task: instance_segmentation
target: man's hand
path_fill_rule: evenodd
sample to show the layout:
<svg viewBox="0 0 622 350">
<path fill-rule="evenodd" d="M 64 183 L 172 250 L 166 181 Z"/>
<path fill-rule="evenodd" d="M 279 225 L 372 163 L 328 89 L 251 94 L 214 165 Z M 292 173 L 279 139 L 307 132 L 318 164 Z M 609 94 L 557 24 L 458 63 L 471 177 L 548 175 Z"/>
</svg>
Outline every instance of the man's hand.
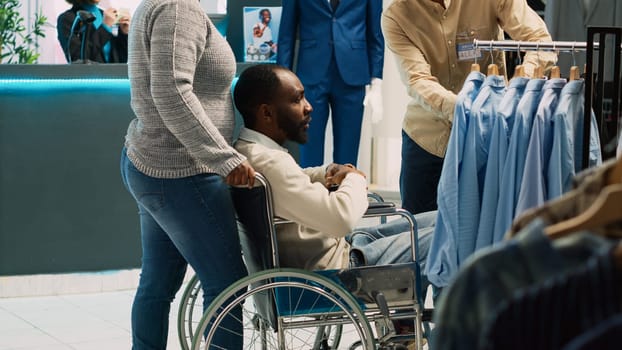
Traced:
<svg viewBox="0 0 622 350">
<path fill-rule="evenodd" d="M 326 171 L 325 178 L 326 187 L 330 189 L 335 186 L 339 186 L 348 173 L 353 172 L 357 173 L 365 177 L 367 176 L 361 171 L 357 169 L 351 164 L 345 164 L 343 165 L 339 164 L 333 163 L 328 166 Z"/>
<path fill-rule="evenodd" d="M 119 29 L 123 34 L 127 35 L 129 34 L 130 22 L 131 21 L 130 17 L 120 17 L 118 21 Z"/>
<path fill-rule="evenodd" d="M 104 16 L 103 21 L 108 27 L 112 27 L 117 21 L 117 9 L 115 8 L 108 8 L 104 10 Z"/>
<path fill-rule="evenodd" d="M 252 188 L 254 186 L 255 176 L 255 172 L 252 166 L 247 162 L 249 161 L 244 161 L 229 173 L 225 179 L 225 181 L 228 185 L 235 186 L 242 186 L 246 185 L 248 188 Z"/>
</svg>

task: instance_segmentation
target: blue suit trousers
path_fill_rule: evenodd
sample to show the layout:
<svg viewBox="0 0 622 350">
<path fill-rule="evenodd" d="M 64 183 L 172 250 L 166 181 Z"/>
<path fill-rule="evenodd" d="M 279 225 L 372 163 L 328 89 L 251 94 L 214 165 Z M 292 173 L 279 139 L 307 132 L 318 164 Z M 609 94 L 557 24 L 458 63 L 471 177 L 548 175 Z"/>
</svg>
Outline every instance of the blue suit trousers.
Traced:
<svg viewBox="0 0 622 350">
<path fill-rule="evenodd" d="M 333 162 L 342 164 L 349 163 L 356 165 L 360 140 L 362 121 L 364 109 L 363 102 L 365 95 L 365 85 L 353 86 L 345 83 L 338 72 L 336 63 L 332 59 L 328 73 L 317 84 L 305 85 L 305 94 L 307 99 L 313 107 L 312 118 L 308 132 L 308 142 L 300 147 L 300 167 L 318 166 L 324 164 L 324 149 L 326 129 L 330 110 L 333 133 Z"/>
</svg>

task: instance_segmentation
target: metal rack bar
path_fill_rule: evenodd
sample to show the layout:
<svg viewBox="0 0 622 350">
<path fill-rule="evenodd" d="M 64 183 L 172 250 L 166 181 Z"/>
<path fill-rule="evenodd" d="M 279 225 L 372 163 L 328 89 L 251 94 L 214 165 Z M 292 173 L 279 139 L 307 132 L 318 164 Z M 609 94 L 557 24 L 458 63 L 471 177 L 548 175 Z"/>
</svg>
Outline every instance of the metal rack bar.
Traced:
<svg viewBox="0 0 622 350">
<path fill-rule="evenodd" d="M 615 43 L 613 47 L 617 47 L 621 50 L 615 50 L 613 84 L 611 88 L 613 95 L 612 105 L 614 117 L 619 124 L 620 112 L 620 93 L 622 89 L 620 79 L 620 67 L 622 44 L 621 40 L 622 34 L 622 28 L 608 27 L 588 27 L 588 37 L 586 42 L 566 41 L 535 42 L 529 41 L 499 40 L 473 40 L 473 45 L 476 49 L 492 51 L 534 51 L 577 52 L 585 51 L 587 60 L 586 68 L 585 105 L 583 145 L 582 167 L 587 169 L 589 160 L 589 146 L 591 111 L 594 110 L 599 122 L 599 129 L 602 129 L 603 122 L 601 117 L 603 101 L 591 101 L 596 90 L 602 98 L 604 91 L 604 71 L 605 57 L 604 52 L 606 47 L 605 36 L 614 35 Z M 597 51 L 602 52 L 597 56 L 598 68 L 598 79 L 594 82 L 593 71 L 594 59 L 593 54 Z M 598 42 L 594 41 L 598 35 Z"/>
<path fill-rule="evenodd" d="M 534 51 L 538 50 L 545 51 L 567 52 L 586 51 L 588 44 L 585 42 L 563 41 L 540 42 L 526 41 L 500 40 L 482 40 L 474 39 L 473 43 L 474 47 L 483 50 L 514 51 Z M 596 51 L 599 47 L 599 42 L 594 42 L 593 46 Z"/>
</svg>

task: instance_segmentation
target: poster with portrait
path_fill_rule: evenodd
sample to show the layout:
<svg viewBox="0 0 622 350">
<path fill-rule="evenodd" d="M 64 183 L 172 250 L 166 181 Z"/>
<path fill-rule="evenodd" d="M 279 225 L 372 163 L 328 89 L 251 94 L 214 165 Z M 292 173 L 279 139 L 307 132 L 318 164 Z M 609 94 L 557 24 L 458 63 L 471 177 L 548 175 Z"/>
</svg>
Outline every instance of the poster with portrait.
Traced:
<svg viewBox="0 0 622 350">
<path fill-rule="evenodd" d="M 243 14 L 244 39 L 245 49 L 245 62 L 276 62 L 278 36 L 281 13 L 281 6 L 266 7 L 254 6 L 252 7 L 243 7 Z"/>
</svg>

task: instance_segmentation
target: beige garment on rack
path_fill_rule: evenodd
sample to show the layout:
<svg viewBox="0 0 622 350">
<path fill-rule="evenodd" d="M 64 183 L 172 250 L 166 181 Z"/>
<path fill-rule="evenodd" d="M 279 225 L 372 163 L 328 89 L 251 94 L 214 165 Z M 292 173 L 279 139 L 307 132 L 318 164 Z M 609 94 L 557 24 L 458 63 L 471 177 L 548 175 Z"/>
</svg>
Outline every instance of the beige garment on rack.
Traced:
<svg viewBox="0 0 622 350">
<path fill-rule="evenodd" d="M 589 209 L 599 197 L 604 188 L 609 184 L 609 173 L 615 168 L 618 162 L 615 158 L 598 167 L 589 170 L 587 175 L 578 174 L 581 179 L 577 187 L 556 200 L 550 201 L 539 207 L 529 210 L 514 220 L 510 230 L 506 233 L 506 237 L 512 237 L 536 218 L 538 217 L 550 224 L 554 224 L 574 218 L 578 216 Z M 614 223 L 595 228 L 590 228 L 590 231 L 606 236 L 622 237 L 622 221 L 616 221 Z"/>
</svg>

